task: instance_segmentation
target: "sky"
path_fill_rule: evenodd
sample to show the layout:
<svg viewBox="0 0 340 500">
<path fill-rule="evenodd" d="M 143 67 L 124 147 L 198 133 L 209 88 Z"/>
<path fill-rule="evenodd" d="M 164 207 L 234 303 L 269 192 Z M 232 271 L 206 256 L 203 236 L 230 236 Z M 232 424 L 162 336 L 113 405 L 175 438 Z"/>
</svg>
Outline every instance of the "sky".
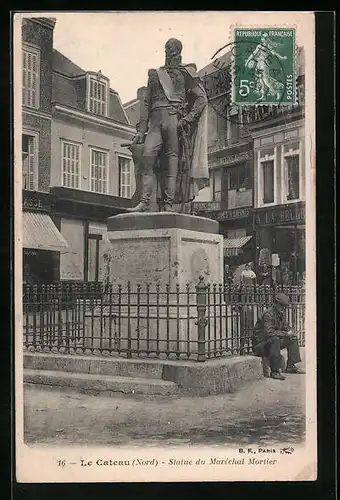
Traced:
<svg viewBox="0 0 340 500">
<path fill-rule="evenodd" d="M 302 12 L 263 12 L 229 11 L 159 12 L 55 12 L 50 12 L 25 13 L 23 17 L 34 16 L 53 17 L 57 20 L 54 32 L 54 47 L 86 71 L 100 71 L 110 79 L 110 86 L 119 93 L 123 103 L 135 98 L 139 87 L 146 85 L 148 69 L 158 67 L 164 64 L 164 45 L 168 38 L 174 37 L 180 39 L 183 44 L 182 58 L 184 63 L 195 63 L 199 70 L 211 63 L 214 55 L 219 49 L 233 40 L 233 27 L 298 26 L 296 42 L 303 45 L 306 40 L 312 50 L 313 24 L 313 14 Z M 226 48 L 219 56 L 226 52 Z"/>
<path fill-rule="evenodd" d="M 230 41 L 228 15 L 217 12 L 210 12 L 208 16 L 206 12 L 187 13 L 167 12 L 153 12 L 121 13 L 49 13 L 49 17 L 55 17 L 57 21 L 54 32 L 54 47 L 75 63 L 85 70 L 100 71 L 110 79 L 110 86 L 119 93 L 123 103 L 135 98 L 138 87 L 146 85 L 148 69 L 164 65 L 164 45 L 168 38 L 174 37 L 180 39 L 183 44 L 182 58 L 184 63 L 194 62 L 199 70 L 210 63 L 215 52 Z"/>
</svg>

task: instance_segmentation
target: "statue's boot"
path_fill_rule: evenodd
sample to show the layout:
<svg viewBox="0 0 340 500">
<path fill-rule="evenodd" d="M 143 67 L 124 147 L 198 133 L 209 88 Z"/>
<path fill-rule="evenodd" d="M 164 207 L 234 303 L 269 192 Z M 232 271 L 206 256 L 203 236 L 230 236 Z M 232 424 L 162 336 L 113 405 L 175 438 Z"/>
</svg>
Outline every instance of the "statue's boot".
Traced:
<svg viewBox="0 0 340 500">
<path fill-rule="evenodd" d="M 127 211 L 130 212 L 146 212 L 150 210 L 149 203 L 148 203 L 144 201 L 140 201 L 135 207 L 128 208 Z"/>
<path fill-rule="evenodd" d="M 166 212 L 175 212 L 174 208 L 173 208 L 172 204 L 165 204 L 163 210 L 161 211 Z"/>
<path fill-rule="evenodd" d="M 150 202 L 153 190 L 153 186 L 154 182 L 153 177 L 153 170 L 154 158 L 144 158 L 143 160 L 145 165 L 143 174 L 142 175 L 142 194 L 139 203 L 134 207 L 127 209 L 130 212 L 143 212 L 150 211 Z"/>
</svg>

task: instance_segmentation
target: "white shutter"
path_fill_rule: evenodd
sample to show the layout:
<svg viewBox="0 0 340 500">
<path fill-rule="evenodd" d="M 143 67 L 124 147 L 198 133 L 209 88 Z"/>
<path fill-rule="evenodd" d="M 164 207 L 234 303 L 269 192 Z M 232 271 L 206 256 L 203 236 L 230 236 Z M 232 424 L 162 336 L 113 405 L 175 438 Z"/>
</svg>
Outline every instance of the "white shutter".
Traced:
<svg viewBox="0 0 340 500">
<path fill-rule="evenodd" d="M 23 85 L 23 105 L 30 107 L 38 107 L 38 97 L 39 75 L 39 56 L 37 51 L 25 49 L 23 51 L 23 65 L 22 69 L 23 75 L 22 81 Z"/>
</svg>

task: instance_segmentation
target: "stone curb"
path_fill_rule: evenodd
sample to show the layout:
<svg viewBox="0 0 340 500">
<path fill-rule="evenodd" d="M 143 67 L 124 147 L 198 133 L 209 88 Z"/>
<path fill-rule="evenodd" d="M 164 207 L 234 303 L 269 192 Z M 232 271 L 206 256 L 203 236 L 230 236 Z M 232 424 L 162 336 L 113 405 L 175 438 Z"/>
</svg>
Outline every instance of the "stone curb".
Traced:
<svg viewBox="0 0 340 500">
<path fill-rule="evenodd" d="M 152 360 L 148 359 L 139 360 L 71 355 L 35 353 L 24 353 L 24 380 L 29 372 L 33 377 L 33 372 L 39 373 L 40 377 L 49 371 L 55 374 L 61 373 L 64 378 L 71 377 L 76 377 L 78 381 L 85 380 L 83 376 L 88 376 L 89 380 L 110 378 L 121 379 L 127 383 L 133 379 L 140 380 L 144 387 L 159 382 L 173 382 L 182 393 L 193 395 L 203 396 L 227 393 L 237 391 L 248 382 L 263 378 L 261 359 L 254 356 L 237 356 L 212 360 L 201 363 L 186 361 Z"/>
<path fill-rule="evenodd" d="M 67 373 L 59 371 L 41 370 L 34 370 L 24 369 L 24 382 L 44 386 L 54 386 L 75 388 L 84 392 L 97 392 L 101 393 L 110 392 L 128 394 L 136 394 L 159 395 L 166 396 L 179 394 L 179 388 L 175 383 L 161 380 L 156 380 L 131 377 L 119 377 L 104 375 L 96 375 L 77 373 Z"/>
</svg>

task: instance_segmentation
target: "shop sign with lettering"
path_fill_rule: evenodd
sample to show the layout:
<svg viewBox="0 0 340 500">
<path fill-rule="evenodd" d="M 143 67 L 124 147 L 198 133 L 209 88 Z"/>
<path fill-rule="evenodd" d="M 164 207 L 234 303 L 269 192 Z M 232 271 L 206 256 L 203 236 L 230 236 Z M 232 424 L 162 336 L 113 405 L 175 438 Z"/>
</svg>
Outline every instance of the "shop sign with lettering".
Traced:
<svg viewBox="0 0 340 500">
<path fill-rule="evenodd" d="M 30 209 L 42 209 L 43 207 L 42 202 L 40 199 L 32 198 L 25 198 L 23 201 L 23 208 Z"/>
<path fill-rule="evenodd" d="M 250 209 L 248 208 L 236 208 L 238 209 L 234 209 L 226 210 L 222 211 L 217 214 L 216 219 L 219 221 L 242 218 L 247 218 L 250 214 Z"/>
<path fill-rule="evenodd" d="M 212 211 L 216 211 L 220 210 L 220 202 L 193 202 L 192 207 L 193 211 L 205 211 L 207 212 Z"/>
<path fill-rule="evenodd" d="M 251 158 L 252 153 L 249 151 L 245 151 L 247 152 L 239 152 L 229 155 L 225 156 L 222 158 L 218 159 L 214 159 L 209 165 L 210 167 L 225 166 L 235 163 L 242 162 L 248 160 L 252 159 Z"/>
<path fill-rule="evenodd" d="M 222 210 L 216 210 L 200 208 L 199 211 L 196 207 L 195 211 L 199 213 L 206 214 L 210 218 L 221 222 L 223 221 L 244 218 L 248 218 L 251 212 L 251 208 L 243 208 L 226 210 L 220 211 Z"/>
<path fill-rule="evenodd" d="M 23 209 L 30 210 L 42 210 L 49 211 L 52 203 L 50 199 L 49 199 L 42 193 L 36 194 L 38 195 L 24 193 L 23 196 L 22 205 Z"/>
<path fill-rule="evenodd" d="M 255 224 L 259 226 L 271 225 L 275 224 L 294 223 L 305 223 L 305 203 L 296 203 L 298 204 L 285 205 L 281 205 L 268 209 L 261 209 L 255 212 Z"/>
</svg>

